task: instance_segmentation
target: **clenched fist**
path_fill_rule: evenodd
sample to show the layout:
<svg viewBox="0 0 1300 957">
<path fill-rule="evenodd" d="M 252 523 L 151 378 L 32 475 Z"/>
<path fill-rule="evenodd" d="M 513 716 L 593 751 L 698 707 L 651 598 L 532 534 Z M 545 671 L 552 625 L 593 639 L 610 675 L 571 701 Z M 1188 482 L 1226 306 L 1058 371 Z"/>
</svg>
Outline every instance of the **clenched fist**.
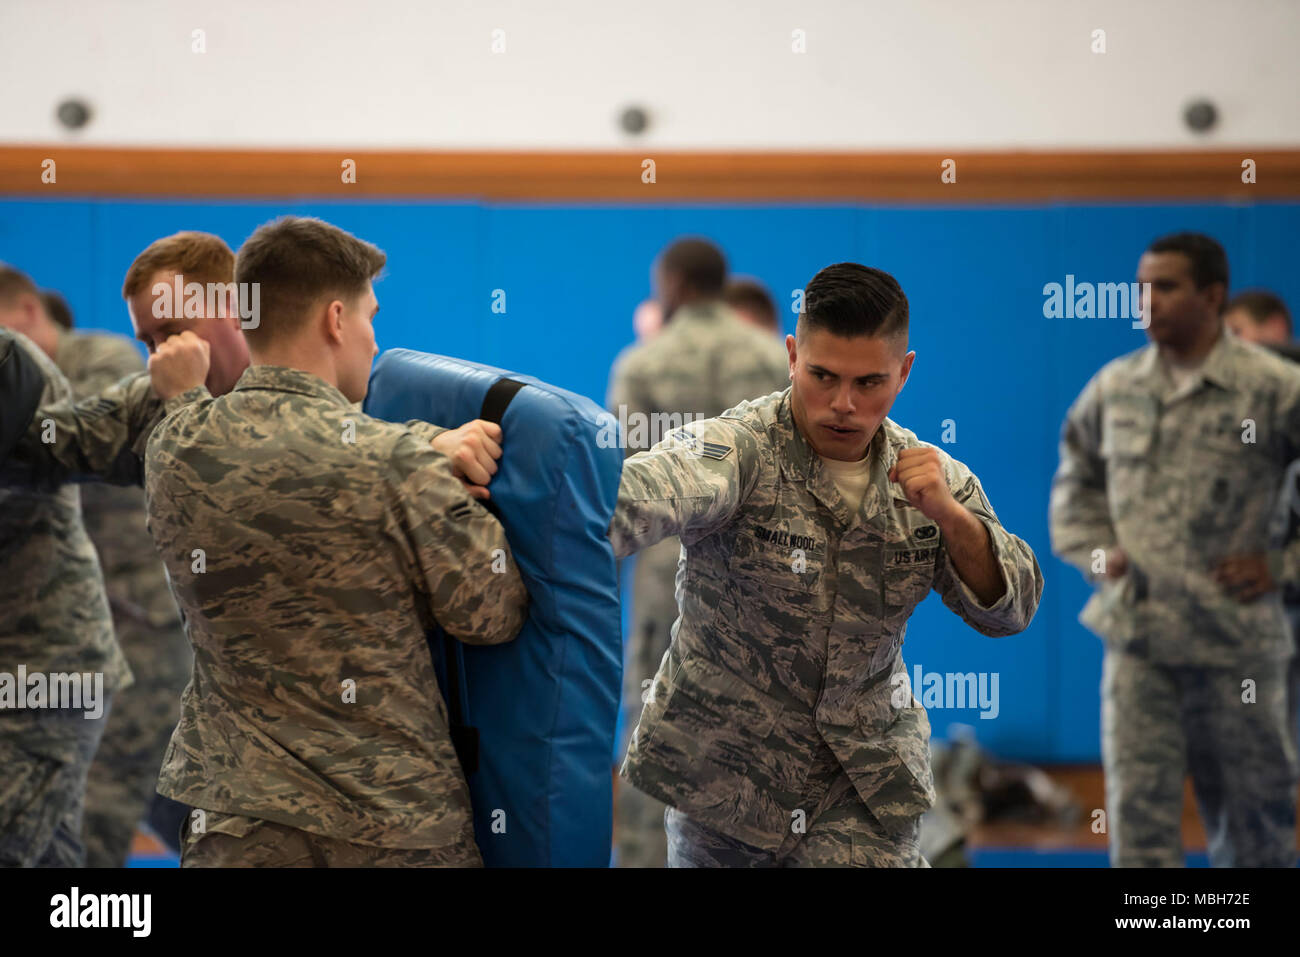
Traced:
<svg viewBox="0 0 1300 957">
<path fill-rule="evenodd" d="M 910 504 L 919 510 L 928 518 L 942 525 L 962 507 L 954 498 L 945 480 L 938 450 L 928 447 L 903 448 L 899 453 L 895 466 L 889 472 L 888 479 L 902 486 Z"/>
<path fill-rule="evenodd" d="M 160 343 L 149 359 L 148 367 L 154 391 L 165 401 L 190 389 L 203 385 L 208 372 L 210 359 L 209 344 L 190 330 L 171 337 Z"/>
<path fill-rule="evenodd" d="M 486 487 L 498 468 L 496 460 L 501 456 L 502 429 L 498 424 L 476 418 L 457 429 L 441 433 L 431 441 L 432 447 L 451 458 L 453 474 L 459 478 L 473 497 L 483 499 L 491 497 Z"/>
</svg>

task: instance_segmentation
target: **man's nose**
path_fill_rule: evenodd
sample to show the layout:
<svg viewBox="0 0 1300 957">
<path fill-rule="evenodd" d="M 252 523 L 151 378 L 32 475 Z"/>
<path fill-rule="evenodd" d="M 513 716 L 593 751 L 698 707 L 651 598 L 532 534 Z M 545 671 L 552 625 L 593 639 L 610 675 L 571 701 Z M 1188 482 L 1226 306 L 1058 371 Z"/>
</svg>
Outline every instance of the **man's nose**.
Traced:
<svg viewBox="0 0 1300 957">
<path fill-rule="evenodd" d="M 851 390 L 846 384 L 835 392 L 831 405 L 832 409 L 838 413 L 847 414 L 854 412 L 854 405 Z"/>
</svg>

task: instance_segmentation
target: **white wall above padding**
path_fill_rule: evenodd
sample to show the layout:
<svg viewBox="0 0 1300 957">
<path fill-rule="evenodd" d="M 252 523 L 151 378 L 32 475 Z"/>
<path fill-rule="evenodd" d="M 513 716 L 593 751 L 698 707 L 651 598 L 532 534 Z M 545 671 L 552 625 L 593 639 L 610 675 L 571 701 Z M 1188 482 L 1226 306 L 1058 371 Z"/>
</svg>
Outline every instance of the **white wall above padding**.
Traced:
<svg viewBox="0 0 1300 957">
<path fill-rule="evenodd" d="M 747 0 L 518 0 L 222 0 L 0 0 L 0 144 L 60 142 L 131 146 L 300 147 L 355 149 L 624 149 L 638 143 L 669 149 L 841 150 L 1150 148 L 1300 145 L 1300 0 Z M 54 118 L 57 104 L 71 95 L 87 98 L 95 114 L 83 131 L 69 132 Z M 1184 105 L 1205 96 L 1219 107 L 1218 127 L 1196 135 L 1182 123 Z M 638 138 L 620 130 L 619 113 L 633 103 L 648 109 L 651 127 Z M 1096 30 L 1104 31 L 1105 53 L 1094 52 Z"/>
</svg>

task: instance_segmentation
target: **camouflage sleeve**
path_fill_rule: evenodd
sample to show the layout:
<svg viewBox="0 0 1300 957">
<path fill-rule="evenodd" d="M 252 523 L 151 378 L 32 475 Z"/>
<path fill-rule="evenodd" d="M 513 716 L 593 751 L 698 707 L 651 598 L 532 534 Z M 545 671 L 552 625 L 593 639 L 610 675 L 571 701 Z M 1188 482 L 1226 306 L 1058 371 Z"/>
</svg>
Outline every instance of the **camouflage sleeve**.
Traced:
<svg viewBox="0 0 1300 957">
<path fill-rule="evenodd" d="M 624 464 L 616 508 L 609 534 L 617 557 L 621 558 L 676 534 L 687 546 L 727 523 L 755 487 L 763 455 L 772 453 L 761 435 L 736 420 L 721 417 L 696 422 L 675 431 L 654 447 L 629 458 Z"/>
<path fill-rule="evenodd" d="M 1275 508 L 1269 555 L 1270 571 L 1275 581 L 1285 586 L 1292 592 L 1300 585 L 1300 458 L 1291 462 L 1286 469 Z"/>
<path fill-rule="evenodd" d="M 26 430 L 46 388 L 46 379 L 39 366 L 18 342 L 15 334 L 0 327 L 0 461 L 4 460 Z"/>
<path fill-rule="evenodd" d="M 964 464 L 947 457 L 945 463 L 948 483 L 955 499 L 983 522 L 989 534 L 991 546 L 1006 589 L 1003 595 L 991 605 L 984 605 L 971 589 L 962 581 L 950 562 L 946 548 L 941 549 L 936 571 L 934 590 L 940 594 L 945 605 L 976 630 L 990 637 L 1005 636 L 1022 632 L 1033 619 L 1040 601 L 1044 582 L 1036 556 L 1026 542 L 1002 527 L 977 478 Z"/>
<path fill-rule="evenodd" d="M 1094 376 L 1069 410 L 1062 429 L 1059 466 L 1053 481 L 1049 510 L 1049 524 L 1053 552 L 1082 571 L 1091 582 L 1095 578 L 1091 570 L 1094 549 L 1108 549 L 1117 544 L 1106 495 L 1106 465 L 1100 454 L 1102 407 L 1099 380 Z"/>
<path fill-rule="evenodd" d="M 49 488 L 71 481 L 104 481 L 118 485 L 143 484 L 143 452 L 149 436 L 164 414 L 163 404 L 152 389 L 147 371 L 123 378 L 96 395 L 78 401 L 68 398 L 39 407 L 22 438 L 0 470 L 0 484 L 22 484 Z"/>
<path fill-rule="evenodd" d="M 450 431 L 448 428 L 437 426 L 421 420 L 410 420 L 404 423 L 404 427 L 409 431 L 420 436 L 429 442 L 444 432 Z"/>
<path fill-rule="evenodd" d="M 415 588 L 427 597 L 429 614 L 451 635 L 470 644 L 495 644 L 513 640 L 525 622 L 529 598 L 501 525 L 452 474 L 448 458 L 430 448 L 420 433 L 409 432 L 398 441 L 391 463 L 399 524 L 410 545 L 416 568 Z"/>
<path fill-rule="evenodd" d="M 1278 519 L 1281 524 L 1281 534 L 1269 555 L 1270 571 L 1275 581 L 1286 587 L 1289 594 L 1294 595 L 1300 587 L 1300 389 L 1290 388 L 1280 399 L 1279 403 L 1284 432 L 1284 453 L 1291 461 L 1286 470 L 1276 509 Z"/>
</svg>

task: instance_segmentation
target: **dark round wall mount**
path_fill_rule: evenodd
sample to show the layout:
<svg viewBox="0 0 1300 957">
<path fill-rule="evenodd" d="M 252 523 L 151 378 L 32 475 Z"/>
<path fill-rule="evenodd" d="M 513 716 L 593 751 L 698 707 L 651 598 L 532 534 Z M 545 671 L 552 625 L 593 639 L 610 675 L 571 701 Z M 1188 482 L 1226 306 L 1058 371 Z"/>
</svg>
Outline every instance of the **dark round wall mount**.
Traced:
<svg viewBox="0 0 1300 957">
<path fill-rule="evenodd" d="M 60 102 L 56 109 L 56 116 L 60 124 L 65 128 L 71 130 L 78 130 L 84 128 L 89 122 L 92 116 L 92 109 L 85 100 L 75 97 L 71 97 Z"/>
<path fill-rule="evenodd" d="M 641 134 L 649 127 L 649 119 L 648 112 L 642 107 L 633 105 L 626 108 L 620 113 L 620 127 L 629 134 Z"/>
<path fill-rule="evenodd" d="M 1183 115 L 1184 121 L 1191 130 L 1200 133 L 1207 132 L 1216 125 L 1218 118 L 1218 111 L 1215 105 L 1208 99 L 1201 98 L 1192 101 L 1185 107 Z"/>
</svg>

